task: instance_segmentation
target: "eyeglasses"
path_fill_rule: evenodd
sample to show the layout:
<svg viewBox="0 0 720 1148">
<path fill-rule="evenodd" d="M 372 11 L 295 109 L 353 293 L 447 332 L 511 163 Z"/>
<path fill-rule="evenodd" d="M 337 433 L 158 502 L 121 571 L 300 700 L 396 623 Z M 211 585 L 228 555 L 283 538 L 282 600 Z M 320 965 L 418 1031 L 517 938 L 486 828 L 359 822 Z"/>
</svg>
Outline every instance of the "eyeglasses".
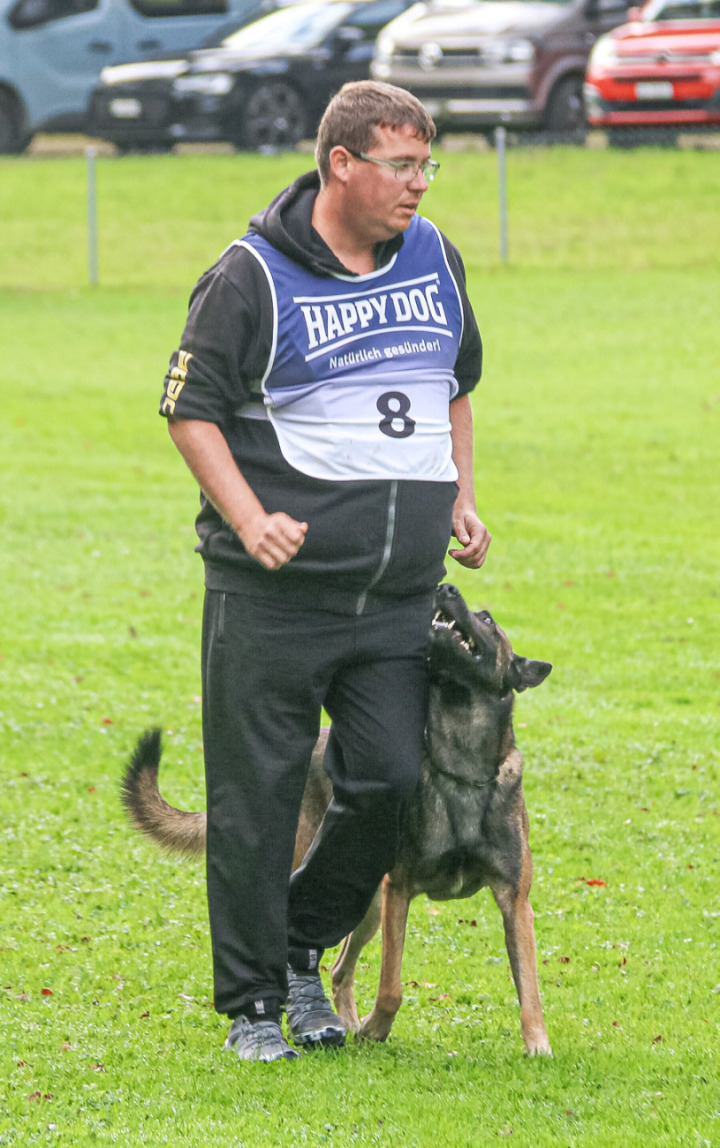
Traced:
<svg viewBox="0 0 720 1148">
<path fill-rule="evenodd" d="M 346 151 L 356 159 L 392 168 L 395 173 L 395 178 L 403 182 L 411 183 L 420 172 L 428 184 L 433 181 L 440 166 L 438 162 L 430 159 L 419 164 L 414 161 L 386 159 L 372 156 L 364 152 L 356 152 L 349 148 L 345 147 Z"/>
</svg>

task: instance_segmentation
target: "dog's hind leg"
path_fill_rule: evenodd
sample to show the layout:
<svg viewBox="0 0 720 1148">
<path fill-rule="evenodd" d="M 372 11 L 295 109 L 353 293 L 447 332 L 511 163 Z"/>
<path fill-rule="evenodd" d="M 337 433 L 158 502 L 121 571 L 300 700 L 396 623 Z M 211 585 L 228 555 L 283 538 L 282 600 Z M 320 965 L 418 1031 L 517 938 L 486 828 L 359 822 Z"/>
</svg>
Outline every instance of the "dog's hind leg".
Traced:
<svg viewBox="0 0 720 1148">
<path fill-rule="evenodd" d="M 375 934 L 380 926 L 381 914 L 381 891 L 379 887 L 363 920 L 344 941 L 340 952 L 333 966 L 331 976 L 333 996 L 336 1010 L 348 1030 L 356 1033 L 361 1028 L 354 997 L 354 985 L 356 965 L 362 950 Z"/>
<path fill-rule="evenodd" d="M 491 889 L 503 917 L 506 944 L 521 1009 L 521 1032 L 528 1055 L 552 1055 L 543 1015 L 538 985 L 533 911 L 528 898 L 532 874 L 532 862 L 529 848 L 525 844 L 520 882 L 518 888 L 513 888 L 505 883 L 491 882 Z"/>
<path fill-rule="evenodd" d="M 405 882 L 391 874 L 384 878 L 382 886 L 382 957 L 380 983 L 374 1007 L 362 1024 L 358 1036 L 380 1042 L 387 1039 L 402 999 L 401 966 L 410 897 Z"/>
</svg>

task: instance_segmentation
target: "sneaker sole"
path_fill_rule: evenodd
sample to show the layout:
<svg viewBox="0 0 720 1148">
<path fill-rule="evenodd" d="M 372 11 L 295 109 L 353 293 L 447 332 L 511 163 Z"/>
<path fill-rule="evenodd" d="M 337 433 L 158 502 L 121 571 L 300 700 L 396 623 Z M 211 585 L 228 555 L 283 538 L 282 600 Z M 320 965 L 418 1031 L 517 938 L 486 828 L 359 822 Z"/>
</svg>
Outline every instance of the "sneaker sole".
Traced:
<svg viewBox="0 0 720 1148">
<path fill-rule="evenodd" d="M 345 1032 L 328 1028 L 290 1036 L 294 1044 L 300 1047 L 305 1047 L 310 1049 L 321 1048 L 338 1048 L 344 1046 L 346 1038 Z"/>
</svg>

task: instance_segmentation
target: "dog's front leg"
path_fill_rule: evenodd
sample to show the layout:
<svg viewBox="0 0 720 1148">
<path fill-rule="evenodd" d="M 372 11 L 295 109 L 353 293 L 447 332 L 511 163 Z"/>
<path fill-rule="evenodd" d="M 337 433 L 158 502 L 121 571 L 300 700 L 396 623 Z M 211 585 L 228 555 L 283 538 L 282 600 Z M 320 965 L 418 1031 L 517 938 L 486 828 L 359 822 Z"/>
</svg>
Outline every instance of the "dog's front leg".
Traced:
<svg viewBox="0 0 720 1148">
<path fill-rule="evenodd" d="M 524 852 L 520 884 L 518 890 L 499 883 L 491 883 L 491 889 L 503 916 L 506 945 L 521 1008 L 521 1032 L 528 1055 L 552 1055 L 540 1000 L 538 985 L 533 911 L 528 898 L 532 872 L 531 855 L 528 847 Z"/>
<path fill-rule="evenodd" d="M 406 883 L 397 872 L 385 876 L 382 885 L 382 954 L 380 984 L 374 1008 L 361 1025 L 358 1036 L 380 1042 L 387 1039 L 402 999 L 401 967 L 408 910 L 410 899 Z"/>
<path fill-rule="evenodd" d="M 331 977 L 333 996 L 336 1010 L 349 1032 L 357 1032 L 360 1028 L 360 1021 L 357 1011 L 354 996 L 354 987 L 355 971 L 359 955 L 366 944 L 372 939 L 380 925 L 381 915 L 381 889 L 379 887 L 363 920 L 344 941 L 340 952 L 333 966 Z"/>
</svg>

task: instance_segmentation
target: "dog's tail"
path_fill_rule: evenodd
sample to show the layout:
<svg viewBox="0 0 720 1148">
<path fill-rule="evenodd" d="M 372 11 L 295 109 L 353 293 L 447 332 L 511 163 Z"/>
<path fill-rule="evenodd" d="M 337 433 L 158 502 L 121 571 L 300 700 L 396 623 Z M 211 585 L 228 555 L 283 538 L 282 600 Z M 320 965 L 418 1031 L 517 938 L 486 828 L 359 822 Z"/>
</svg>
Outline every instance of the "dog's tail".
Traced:
<svg viewBox="0 0 720 1148">
<path fill-rule="evenodd" d="M 138 741 L 121 783 L 121 797 L 130 820 L 137 829 L 170 851 L 187 855 L 193 855 L 204 852 L 206 839 L 206 816 L 204 812 L 192 812 L 180 810 L 168 804 L 161 796 L 158 785 L 158 775 L 162 749 L 161 742 L 161 731 L 156 728 L 145 731 Z"/>
</svg>

